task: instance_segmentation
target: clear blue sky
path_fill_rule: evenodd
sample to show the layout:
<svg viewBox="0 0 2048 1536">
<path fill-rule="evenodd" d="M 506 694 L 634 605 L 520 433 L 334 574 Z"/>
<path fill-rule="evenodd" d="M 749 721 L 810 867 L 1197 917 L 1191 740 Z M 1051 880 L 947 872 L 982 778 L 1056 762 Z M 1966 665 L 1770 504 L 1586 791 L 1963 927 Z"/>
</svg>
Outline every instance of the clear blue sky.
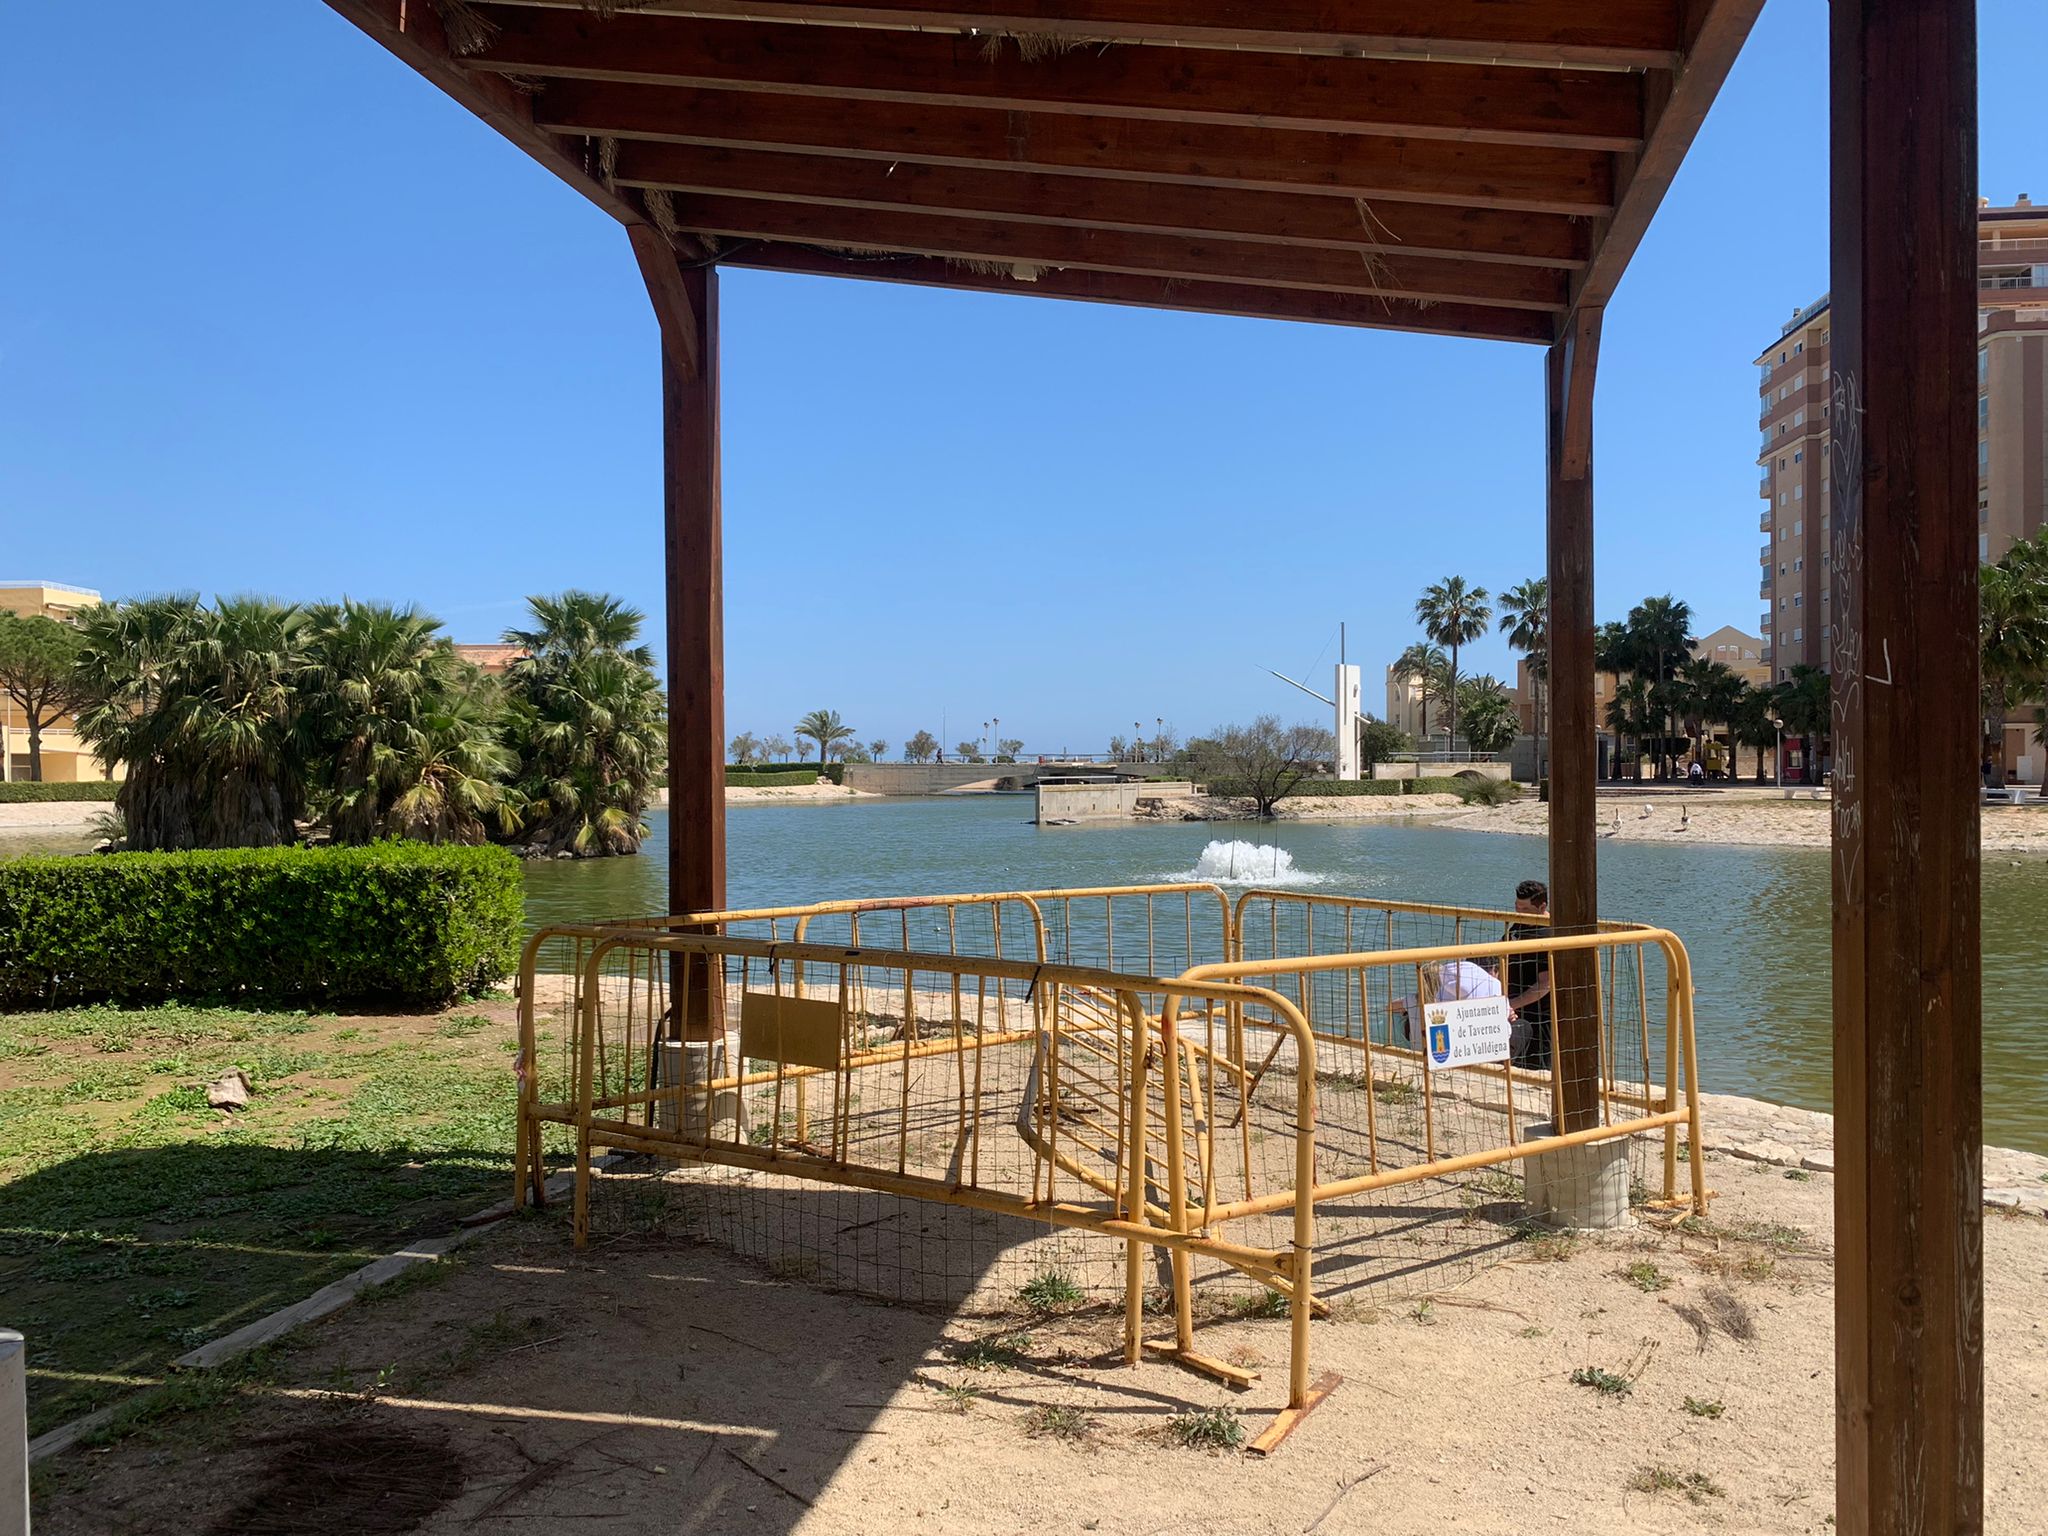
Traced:
<svg viewBox="0 0 2048 1536">
<path fill-rule="evenodd" d="M 530 592 L 580 585 L 624 594 L 659 619 L 659 445 L 655 326 L 618 227 L 312 0 L 220 0 L 208 7 L 111 0 L 17 8 L 0 78 L 0 576 L 49 576 L 122 596 L 174 589 L 417 601 L 463 639 L 494 639 Z M 1454 572 L 1496 591 L 1541 571 L 1541 352 L 1528 348 L 736 272 L 724 281 L 728 712 L 732 729 L 784 730 L 807 708 L 835 706 L 868 738 L 946 727 L 949 746 L 993 715 L 1034 749 L 1088 748 L 1161 715 L 1186 734 L 1264 710 L 1321 716 L 1263 669 L 1327 678 L 1340 618 L 1377 708 L 1379 668 L 1413 637 L 1412 600 L 1424 582 Z M 1603 618 L 1666 589 L 1692 602 L 1701 626 L 1757 623 L 1754 354 L 1827 283 L 1824 0 L 1773 0 L 1608 315 L 1599 393 L 1597 594 Z M 2048 56 L 2048 7 L 2035 0 L 1983 0 L 1982 189 L 1997 201 L 2048 190 L 2037 61 Z M 1489 640 L 1470 664 L 1511 674 L 1508 652 Z"/>
</svg>

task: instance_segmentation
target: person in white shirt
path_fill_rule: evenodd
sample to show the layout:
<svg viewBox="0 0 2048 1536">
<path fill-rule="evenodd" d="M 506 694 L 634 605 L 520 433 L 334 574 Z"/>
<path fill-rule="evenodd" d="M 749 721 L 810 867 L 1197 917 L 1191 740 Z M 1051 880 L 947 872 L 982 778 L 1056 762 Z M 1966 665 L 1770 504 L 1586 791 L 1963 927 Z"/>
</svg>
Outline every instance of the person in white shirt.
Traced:
<svg viewBox="0 0 2048 1536">
<path fill-rule="evenodd" d="M 1503 996 L 1502 984 L 1494 973 L 1476 961 L 1461 959 L 1420 967 L 1422 987 L 1432 1001 L 1440 1002 Z M 1390 1029 L 1397 1014 L 1400 1018 L 1398 1039 L 1405 1044 L 1413 1044 L 1413 1016 L 1420 1012 L 1414 994 L 1393 999 L 1389 1005 Z M 1510 1020 L 1515 1016 L 1511 1007 Z"/>
</svg>

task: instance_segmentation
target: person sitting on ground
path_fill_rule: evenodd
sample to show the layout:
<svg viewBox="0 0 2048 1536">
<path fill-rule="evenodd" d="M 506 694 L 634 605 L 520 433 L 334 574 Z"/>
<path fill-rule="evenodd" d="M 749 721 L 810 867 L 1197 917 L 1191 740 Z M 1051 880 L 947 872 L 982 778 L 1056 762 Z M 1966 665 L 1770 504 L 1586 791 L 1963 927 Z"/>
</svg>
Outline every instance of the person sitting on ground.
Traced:
<svg viewBox="0 0 2048 1536">
<path fill-rule="evenodd" d="M 1419 966 L 1422 990 L 1431 1002 L 1442 1002 L 1503 996 L 1502 982 L 1483 962 L 1465 959 Z M 1400 1016 L 1398 1040 L 1406 1045 L 1414 1043 L 1413 1017 L 1421 1011 L 1414 994 L 1393 999 L 1389 1005 L 1390 1032 L 1395 1014 Z"/>
<path fill-rule="evenodd" d="M 1550 1069 L 1552 1053 L 1552 957 L 1544 951 L 1510 955 L 1508 985 L 1510 1007 L 1516 1017 L 1511 1046 L 1512 1065 L 1523 1070 L 1541 1071 Z M 1548 888 L 1541 880 L 1525 879 L 1515 888 L 1515 911 L 1548 919 Z M 1509 924 L 1505 936 L 1510 942 L 1547 937 L 1551 926 L 1547 923 Z"/>
</svg>

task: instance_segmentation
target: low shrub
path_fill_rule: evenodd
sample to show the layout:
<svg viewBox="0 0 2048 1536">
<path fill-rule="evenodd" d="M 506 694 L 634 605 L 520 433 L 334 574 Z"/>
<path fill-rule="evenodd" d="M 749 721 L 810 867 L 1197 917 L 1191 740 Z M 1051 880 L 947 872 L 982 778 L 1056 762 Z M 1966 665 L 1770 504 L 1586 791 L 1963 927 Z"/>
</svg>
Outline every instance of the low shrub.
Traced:
<svg viewBox="0 0 2048 1536">
<path fill-rule="evenodd" d="M 110 1000 L 132 1004 L 177 999 L 241 999 L 269 1006 L 366 1002 L 425 1008 L 485 990 L 515 969 L 522 924 L 522 877 L 517 859 L 500 848 L 384 843 L 358 848 L 279 848 L 0 860 L 0 1011 Z"/>
<path fill-rule="evenodd" d="M 817 781 L 816 769 L 787 772 L 764 772 L 728 768 L 723 779 L 727 787 L 774 788 L 811 786 Z"/>
<path fill-rule="evenodd" d="M 1520 798 L 1520 786 L 1511 781 L 1476 777 L 1453 780 L 1458 787 L 1454 790 L 1467 805 L 1496 806 L 1511 803 Z"/>
<path fill-rule="evenodd" d="M 121 787 L 118 781 L 43 782 L 0 782 L 0 803 L 98 802 L 110 803 L 115 800 Z"/>
<path fill-rule="evenodd" d="M 1294 792 L 1297 796 L 1340 797 L 1363 796 L 1398 796 L 1402 791 L 1402 783 L 1398 780 L 1373 780 L 1369 779 L 1352 781 L 1316 778 L 1303 781 Z"/>
<path fill-rule="evenodd" d="M 729 765 L 726 770 L 726 783 L 731 784 L 739 782 L 737 775 L 764 776 L 790 776 L 802 774 L 804 783 L 812 783 L 822 772 L 817 762 L 794 762 L 754 763 L 743 766 Z M 831 762 L 823 766 L 822 773 L 836 784 L 843 784 L 846 764 L 839 762 Z"/>
</svg>

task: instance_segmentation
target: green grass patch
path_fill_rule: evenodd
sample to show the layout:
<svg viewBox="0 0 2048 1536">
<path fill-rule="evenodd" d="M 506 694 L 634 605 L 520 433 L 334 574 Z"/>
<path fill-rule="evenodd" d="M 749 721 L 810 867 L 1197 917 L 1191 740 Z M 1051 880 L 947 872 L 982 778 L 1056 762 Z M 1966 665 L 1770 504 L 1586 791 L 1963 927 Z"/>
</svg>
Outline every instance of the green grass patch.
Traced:
<svg viewBox="0 0 2048 1536">
<path fill-rule="evenodd" d="M 31 1428 L 35 1434 L 123 1396 L 131 1389 L 90 1376 L 161 1376 L 173 1357 L 296 1300 L 417 1236 L 439 1233 L 504 1190 L 509 1177 L 515 1095 L 504 1028 L 479 1015 L 476 1027 L 428 1015 L 383 1019 L 369 1032 L 360 1021 L 233 1009 L 98 1007 L 0 1018 L 6 1061 L 0 1072 L 0 1290 L 29 1345 Z M 205 1084 L 239 1066 L 254 1088 L 248 1108 L 233 1114 L 208 1108 Z M 179 1374 L 179 1393 L 225 1390 L 226 1377 L 206 1388 Z"/>
<path fill-rule="evenodd" d="M 1687 1414 L 1698 1418 L 1718 1419 L 1724 1416 L 1726 1406 L 1720 1399 L 1707 1400 L 1688 1395 L 1684 1400 L 1684 1409 Z"/>
</svg>

